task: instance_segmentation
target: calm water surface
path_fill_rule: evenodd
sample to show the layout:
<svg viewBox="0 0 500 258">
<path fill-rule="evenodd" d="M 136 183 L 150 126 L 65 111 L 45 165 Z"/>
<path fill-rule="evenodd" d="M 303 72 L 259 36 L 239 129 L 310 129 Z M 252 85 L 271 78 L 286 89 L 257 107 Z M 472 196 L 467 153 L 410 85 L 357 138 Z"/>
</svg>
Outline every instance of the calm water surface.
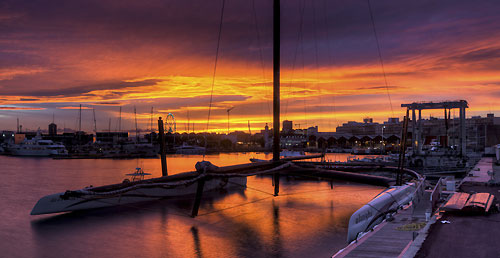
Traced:
<svg viewBox="0 0 500 258">
<path fill-rule="evenodd" d="M 189 218 L 193 198 L 186 197 L 139 204 L 54 215 L 29 216 L 31 209 L 40 197 L 69 189 L 79 189 L 89 185 L 100 185 L 120 182 L 138 166 L 142 167 L 154 177 L 161 176 L 160 159 L 118 160 L 55 160 L 47 158 L 23 158 L 0 156 L 1 179 L 0 184 L 0 257 L 328 257 L 345 246 L 348 219 L 350 215 L 381 191 L 382 187 L 340 182 L 335 182 L 332 190 L 329 183 L 313 180 L 307 181 L 283 177 L 281 181 L 280 197 L 272 197 L 273 187 L 270 177 L 250 177 L 246 189 L 239 189 L 228 192 L 211 192 L 204 195 L 198 218 Z M 206 159 L 219 166 L 243 163 L 247 163 L 249 158 L 271 159 L 271 155 L 260 153 L 237 153 L 233 154 L 208 155 Z M 168 155 L 168 169 L 170 174 L 194 170 L 194 165 L 202 156 Z M 331 154 L 328 159 L 345 160 L 348 154 Z"/>
</svg>

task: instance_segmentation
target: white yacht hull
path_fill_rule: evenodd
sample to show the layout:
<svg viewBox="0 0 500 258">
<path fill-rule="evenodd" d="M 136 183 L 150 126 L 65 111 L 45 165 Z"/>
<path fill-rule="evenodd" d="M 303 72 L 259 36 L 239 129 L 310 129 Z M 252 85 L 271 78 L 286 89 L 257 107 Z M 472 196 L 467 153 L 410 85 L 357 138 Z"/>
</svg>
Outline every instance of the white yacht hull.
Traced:
<svg viewBox="0 0 500 258">
<path fill-rule="evenodd" d="M 41 157 L 56 156 L 60 156 L 67 155 L 67 153 L 60 153 L 56 151 L 52 150 L 35 150 L 15 149 L 10 149 L 10 154 L 14 156 L 37 156 Z"/>
<path fill-rule="evenodd" d="M 162 186 L 149 186 L 146 184 L 142 187 L 137 187 L 128 191 L 122 191 L 119 193 L 114 192 L 94 194 L 83 194 L 80 196 L 65 196 L 64 192 L 59 193 L 46 196 L 40 199 L 34 207 L 31 213 L 33 215 L 64 212 L 98 208 L 122 205 L 154 200 L 163 198 L 195 194 L 197 189 L 197 181 L 184 185 L 179 185 L 172 188 L 166 188 Z M 219 178 L 214 178 L 206 181 L 204 187 L 204 191 L 214 190 L 220 188 L 230 188 L 246 186 L 247 181 L 247 177 L 235 177 L 227 179 Z M 80 190 L 84 192 L 90 192 L 91 188 Z"/>
</svg>

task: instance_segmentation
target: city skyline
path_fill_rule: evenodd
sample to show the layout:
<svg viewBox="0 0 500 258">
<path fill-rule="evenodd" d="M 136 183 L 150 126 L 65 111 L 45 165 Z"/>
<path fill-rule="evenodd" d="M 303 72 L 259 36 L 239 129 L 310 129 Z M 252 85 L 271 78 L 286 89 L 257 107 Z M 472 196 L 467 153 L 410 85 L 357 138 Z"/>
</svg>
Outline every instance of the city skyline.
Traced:
<svg viewBox="0 0 500 258">
<path fill-rule="evenodd" d="M 117 127 L 120 105 L 123 113 L 122 129 L 134 129 L 134 105 L 141 129 L 149 127 L 151 106 L 155 108 L 154 126 L 158 116 L 175 115 L 179 131 L 184 130 L 189 109 L 189 119 L 197 132 L 206 131 L 207 118 L 221 4 L 194 1 L 148 1 L 139 5 L 133 2 L 92 1 L 50 2 L 5 1 L 0 8 L 0 119 L 3 129 L 15 129 L 18 116 L 25 128 L 47 127 L 54 113 L 56 125 L 76 128 L 79 105 L 83 104 L 82 129 L 93 131 L 92 107 L 96 109 L 98 130 L 107 130 L 110 117 L 113 129 Z M 497 71 L 500 66 L 500 25 L 499 8 L 495 1 L 472 3 L 468 1 L 421 1 L 417 3 L 401 3 L 397 1 L 372 1 L 372 11 L 387 79 L 385 83 L 367 1 L 296 1 L 282 2 L 282 30 L 281 120 L 291 120 L 303 127 L 317 125 L 326 131 L 334 131 L 336 126 L 350 120 L 359 121 L 368 116 L 381 123 L 388 117 L 403 117 L 405 110 L 399 107 L 401 103 L 463 99 L 469 102 L 468 116 L 500 113 L 498 102 L 500 77 Z M 248 120 L 254 130 L 271 124 L 272 73 L 271 68 L 271 1 L 227 1 L 222 28 L 219 62 L 215 78 L 212 114 L 209 131 L 227 132 L 227 109 L 235 107 L 230 113 L 230 130 L 248 131 Z M 431 113 L 437 117 L 443 116 L 437 111 Z"/>
<path fill-rule="evenodd" d="M 404 117 L 388 117 L 380 121 L 377 121 L 370 117 L 363 117 L 361 118 L 344 121 L 331 131 L 322 128 L 315 124 L 311 124 L 306 127 L 299 123 L 297 123 L 292 120 L 282 120 L 280 123 L 280 131 L 286 130 L 284 124 L 288 122 L 292 130 L 299 130 L 307 131 L 313 129 L 322 133 L 338 133 L 337 129 L 345 126 L 371 124 L 383 126 L 386 125 L 402 124 Z M 143 127 L 138 126 L 136 130 L 134 121 L 129 121 L 130 126 L 124 126 L 124 120 L 121 121 L 122 125 L 121 131 L 119 128 L 119 122 L 118 118 L 111 124 L 107 124 L 108 127 L 97 128 L 97 132 L 124 132 L 133 133 L 137 132 L 141 133 L 158 132 L 156 116 L 152 118 L 152 131 L 149 123 Z M 57 121 L 47 121 L 46 125 L 35 128 L 25 128 L 21 120 L 19 124 L 21 127 L 20 132 L 35 132 L 39 130 L 43 133 L 47 133 L 51 130 L 47 128 L 53 123 L 56 124 L 57 133 L 66 132 L 78 132 L 79 121 L 75 121 L 75 127 L 70 127 L 65 124 L 58 124 Z M 183 124 L 176 124 L 176 133 L 182 134 L 185 133 L 205 133 L 207 130 L 193 130 L 192 124 L 189 125 L 189 131 L 187 123 Z M 422 121 L 432 121 L 436 119 L 444 121 L 444 116 L 435 116 L 431 113 L 425 115 L 425 110 L 423 110 Z M 273 129 L 271 124 L 266 124 L 262 127 L 251 126 L 250 130 L 252 134 L 261 133 L 267 125 L 269 131 Z M 499 117 L 492 113 L 483 114 L 469 116 L 465 119 L 488 118 L 491 114 L 496 120 Z M 248 123 L 246 128 L 230 128 L 230 133 L 249 133 Z M 228 134 L 228 127 L 210 131 L 209 133 Z M 87 131 L 82 121 L 82 131 L 89 133 L 94 133 L 93 122 Z M 451 116 L 450 120 L 458 121 L 459 116 Z M 163 118 L 166 128 L 168 126 L 164 116 Z M 7 130 L 18 131 L 17 128 Z M 0 130 L 6 130 L 5 128 L 0 128 Z"/>
</svg>

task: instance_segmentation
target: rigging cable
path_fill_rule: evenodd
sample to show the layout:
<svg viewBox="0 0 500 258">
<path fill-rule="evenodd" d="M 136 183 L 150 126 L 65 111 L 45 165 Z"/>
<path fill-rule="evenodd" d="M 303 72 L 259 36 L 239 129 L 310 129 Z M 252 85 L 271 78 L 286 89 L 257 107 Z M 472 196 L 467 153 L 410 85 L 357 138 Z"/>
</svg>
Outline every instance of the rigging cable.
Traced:
<svg viewBox="0 0 500 258">
<path fill-rule="evenodd" d="M 325 0 L 323 2 L 324 7 L 323 8 L 324 19 L 326 35 L 327 42 L 326 47 L 327 45 L 327 52 L 330 68 L 333 64 L 332 59 L 332 53 L 330 43 L 331 45 L 329 29 L 329 25 L 327 11 L 327 1 Z M 337 124 L 336 113 L 335 105 L 336 97 L 335 93 L 331 96 L 333 96 L 332 102 L 332 111 L 335 124 Z M 329 69 L 329 74 L 331 78 L 332 79 L 333 79 L 333 75 L 331 69 Z M 331 121 L 329 118 L 329 128 L 331 132 L 332 130 L 331 125 Z M 333 87 L 333 82 L 332 85 Z"/>
<path fill-rule="evenodd" d="M 383 77 L 384 79 L 387 92 L 387 94 L 389 101 L 392 114 L 393 118 L 394 116 L 394 112 L 393 108 L 390 94 L 385 71 L 383 60 L 380 47 L 379 41 L 377 33 L 373 15 L 372 9 L 371 5 L 370 0 L 367 0 L 373 30 L 376 41 L 378 51 L 381 67 L 383 73 Z"/>
<path fill-rule="evenodd" d="M 303 92 L 307 92 L 306 82 L 305 75 L 305 65 L 304 46 L 304 38 L 302 34 L 300 38 L 301 43 L 301 47 L 302 65 L 302 80 Z M 307 128 L 308 123 L 307 116 L 307 99 L 303 97 L 304 113 L 305 128 Z M 306 7 L 305 2 L 304 4 L 304 10 Z"/>
<path fill-rule="evenodd" d="M 262 50 L 262 46 L 261 42 L 259 29 L 257 15 L 255 5 L 255 0 L 253 0 L 252 3 L 253 19 L 254 17 L 255 28 L 257 36 L 257 40 L 259 47 L 259 54 L 262 71 L 262 76 L 265 86 L 265 92 L 267 100 L 266 101 L 269 120 L 267 121 L 272 121 L 271 111 L 270 106 L 270 102 L 268 97 L 272 96 L 269 92 L 270 88 L 268 84 L 266 83 L 265 83 L 266 79 L 265 73 L 265 69 Z"/>
<path fill-rule="evenodd" d="M 316 69 L 315 73 L 316 79 L 316 87 L 319 94 L 319 110 L 320 114 L 319 117 L 319 121 L 322 122 L 323 120 L 323 112 L 322 95 L 321 84 L 318 82 L 320 81 L 319 76 L 319 65 L 318 44 L 317 28 L 316 19 L 316 13 L 314 1 L 312 1 L 312 9 L 313 17 L 312 15 L 313 23 L 313 33 L 314 39 L 315 57 L 315 61 Z"/>
<path fill-rule="evenodd" d="M 207 139 L 206 135 L 208 134 L 210 118 L 212 105 L 215 80 L 216 73 L 218 60 L 219 52 L 221 37 L 223 21 L 224 14 L 225 0 L 222 0 L 221 14 L 220 19 L 219 29 L 218 36 L 215 59 L 213 75 L 212 81 L 210 98 L 208 114 L 206 131 L 207 131 L 205 135 L 205 150 L 203 156 L 203 160 L 204 160 L 206 152 L 207 144 Z"/>
<path fill-rule="evenodd" d="M 288 89 L 287 96 L 285 102 L 285 108 L 284 110 L 285 120 L 288 113 L 288 107 L 290 92 L 294 93 L 293 92 L 292 88 L 293 78 L 296 66 L 298 51 L 299 45 L 301 44 L 301 40 L 303 32 L 302 30 L 303 24 L 304 11 L 305 9 L 303 1 L 299 1 L 299 11 L 300 15 L 299 24 L 299 31 L 297 35 L 297 43 L 295 49 L 292 66 L 290 81 L 288 84 Z"/>
</svg>

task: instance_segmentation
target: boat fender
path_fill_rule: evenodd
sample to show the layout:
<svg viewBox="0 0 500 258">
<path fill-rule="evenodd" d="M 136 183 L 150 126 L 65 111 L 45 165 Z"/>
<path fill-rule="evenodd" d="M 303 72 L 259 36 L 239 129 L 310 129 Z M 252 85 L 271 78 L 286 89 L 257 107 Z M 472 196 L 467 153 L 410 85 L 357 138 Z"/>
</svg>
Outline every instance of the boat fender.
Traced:
<svg viewBox="0 0 500 258">
<path fill-rule="evenodd" d="M 195 168 L 197 171 L 197 172 L 201 173 L 215 171 L 219 168 L 208 161 L 201 161 L 196 163 Z"/>
</svg>

